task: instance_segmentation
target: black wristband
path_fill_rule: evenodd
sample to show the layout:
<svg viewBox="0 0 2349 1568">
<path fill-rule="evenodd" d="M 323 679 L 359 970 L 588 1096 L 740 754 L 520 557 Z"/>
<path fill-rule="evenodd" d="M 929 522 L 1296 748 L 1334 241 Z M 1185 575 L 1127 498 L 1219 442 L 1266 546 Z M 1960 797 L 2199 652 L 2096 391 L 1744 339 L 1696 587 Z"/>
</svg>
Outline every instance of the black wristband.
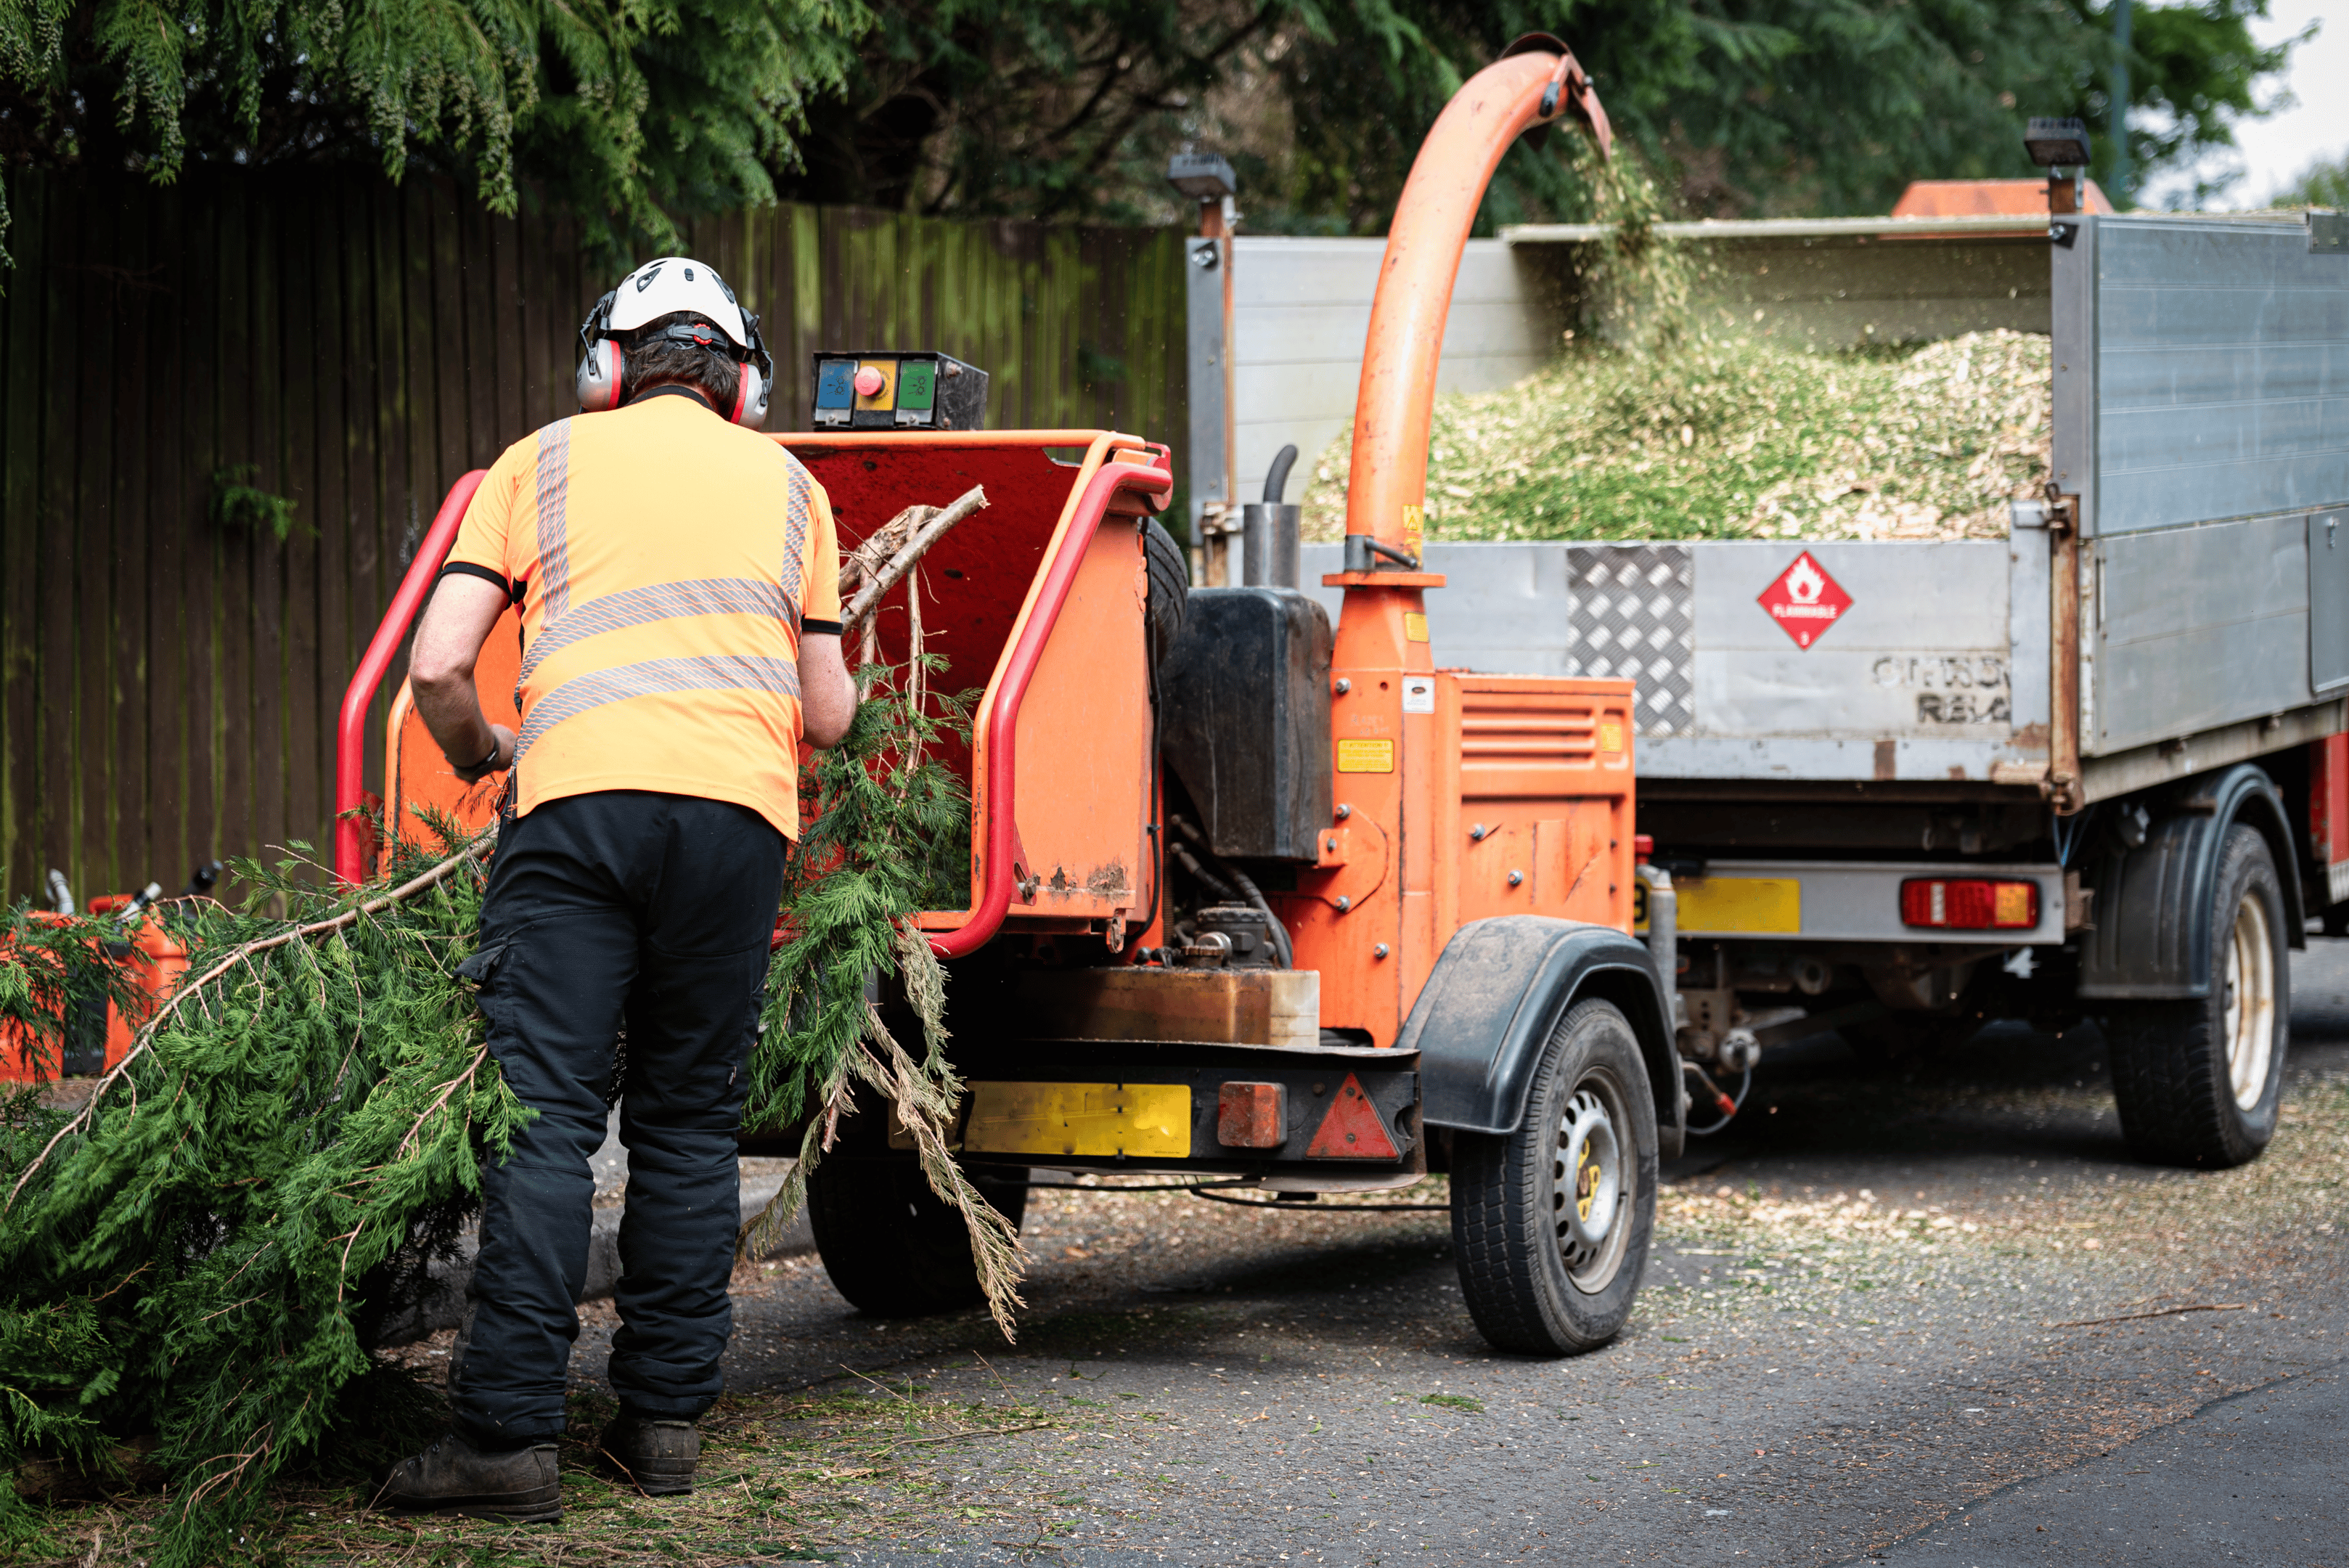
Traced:
<svg viewBox="0 0 2349 1568">
<path fill-rule="evenodd" d="M 489 770 L 497 760 L 502 744 L 492 730 L 492 743 L 488 753 L 480 761 L 469 766 L 454 768 L 460 774 L 480 774 Z"/>
</svg>

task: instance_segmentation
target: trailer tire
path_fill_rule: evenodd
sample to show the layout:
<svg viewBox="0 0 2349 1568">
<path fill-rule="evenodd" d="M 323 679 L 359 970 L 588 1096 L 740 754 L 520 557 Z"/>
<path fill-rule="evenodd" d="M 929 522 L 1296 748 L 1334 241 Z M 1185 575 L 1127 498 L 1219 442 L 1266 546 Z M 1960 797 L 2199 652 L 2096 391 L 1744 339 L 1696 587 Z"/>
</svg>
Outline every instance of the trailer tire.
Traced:
<svg viewBox="0 0 2349 1568">
<path fill-rule="evenodd" d="M 944 1314 L 974 1306 L 984 1300 L 963 1216 L 934 1193 L 915 1156 L 865 1157 L 835 1155 L 823 1160 L 810 1176 L 807 1205 L 820 1257 L 833 1285 L 858 1310 L 871 1316 L 889 1318 Z M 1023 1218 L 1028 1189 L 1024 1168 L 969 1172 L 981 1195 L 1017 1229 Z"/>
<path fill-rule="evenodd" d="M 1602 1346 L 1619 1334 L 1635 1302 L 1653 1229 L 1658 1176 L 1658 1147 L 1654 1099 L 1637 1037 L 1624 1014 L 1608 1002 L 1587 998 L 1569 1008 L 1552 1032 L 1530 1087 L 1522 1125 L 1509 1135 L 1455 1132 L 1452 1157 L 1451 1214 L 1460 1280 L 1466 1304 L 1482 1334 L 1498 1350 L 1546 1356 L 1577 1354 Z M 1603 1232 L 1587 1229 L 1604 1206 L 1612 1206 Z"/>
<path fill-rule="evenodd" d="M 2275 1133 L 2290 1026 L 2288 942 L 2283 887 L 2266 841 L 2253 827 L 2239 823 L 2228 828 L 2213 881 L 2211 985 L 2206 998 L 2116 1006 L 2106 1017 L 2115 1094 L 2127 1142 L 2139 1158 L 2162 1163 L 2207 1168 L 2234 1167 L 2257 1157 Z"/>
<path fill-rule="evenodd" d="M 1151 659 L 1154 668 L 1163 664 L 1174 645 L 1186 618 L 1189 575 L 1187 556 L 1180 545 L 1154 517 L 1143 519 L 1143 544 L 1147 571 L 1146 618 Z"/>
</svg>

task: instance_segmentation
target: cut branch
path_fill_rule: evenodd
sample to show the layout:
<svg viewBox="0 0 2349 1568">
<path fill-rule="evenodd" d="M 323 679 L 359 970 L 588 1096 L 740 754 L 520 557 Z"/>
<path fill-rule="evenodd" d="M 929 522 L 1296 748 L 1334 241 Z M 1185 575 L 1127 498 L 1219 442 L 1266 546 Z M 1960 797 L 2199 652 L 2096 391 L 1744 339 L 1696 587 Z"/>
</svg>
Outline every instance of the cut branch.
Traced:
<svg viewBox="0 0 2349 1568">
<path fill-rule="evenodd" d="M 160 1006 L 134 1039 L 119 1062 L 100 1077 L 80 1109 L 52 1137 L 13 1184 L 0 1214 L 11 1209 L 25 1187 L 42 1168 L 61 1141 L 89 1121 L 104 1094 L 149 1047 L 153 1039 L 181 1004 L 238 965 L 248 963 L 254 955 L 303 940 L 347 929 L 360 919 L 403 902 L 438 885 L 458 868 L 478 858 L 492 846 L 496 833 L 494 825 L 476 836 L 463 849 L 399 887 L 326 919 L 300 926 L 239 946 L 199 976 L 181 984 Z"/>
<path fill-rule="evenodd" d="M 843 616 L 843 638 L 858 630 L 877 608 L 880 601 L 947 531 L 988 504 L 982 487 L 976 486 L 917 527 L 912 537 L 859 587 Z"/>
</svg>

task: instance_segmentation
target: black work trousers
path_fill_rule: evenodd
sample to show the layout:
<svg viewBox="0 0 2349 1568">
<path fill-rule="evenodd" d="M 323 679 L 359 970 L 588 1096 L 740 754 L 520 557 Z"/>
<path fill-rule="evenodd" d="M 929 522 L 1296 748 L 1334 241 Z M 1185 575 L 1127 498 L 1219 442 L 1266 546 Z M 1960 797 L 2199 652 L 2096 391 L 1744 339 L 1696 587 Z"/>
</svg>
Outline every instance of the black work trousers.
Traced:
<svg viewBox="0 0 2349 1568">
<path fill-rule="evenodd" d="M 553 1439 L 564 1429 L 566 1377 L 591 1241 L 595 1183 L 589 1161 L 605 1138 L 618 1029 L 627 1029 L 619 1135 L 630 1156 L 610 1379 L 624 1406 L 655 1418 L 698 1418 L 723 1390 L 720 1363 L 732 1326 L 729 1287 L 739 1214 L 738 1129 L 787 841 L 759 814 L 729 803 L 647 792 L 602 792 L 546 801 L 512 824 L 497 848 L 485 896 L 480 950 L 462 970 L 480 983 L 490 1048 L 520 1100 L 539 1114 L 515 1137 L 509 1158 L 487 1160 L 471 1327 L 451 1388 L 456 1427 L 474 1442 L 499 1448 Z"/>
</svg>

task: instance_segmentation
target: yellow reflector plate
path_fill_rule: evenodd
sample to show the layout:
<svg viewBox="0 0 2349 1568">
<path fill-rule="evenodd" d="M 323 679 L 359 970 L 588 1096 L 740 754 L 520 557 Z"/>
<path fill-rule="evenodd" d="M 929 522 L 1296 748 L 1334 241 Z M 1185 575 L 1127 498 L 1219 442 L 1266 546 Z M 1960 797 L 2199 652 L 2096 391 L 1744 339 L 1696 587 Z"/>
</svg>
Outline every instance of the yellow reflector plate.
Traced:
<svg viewBox="0 0 2349 1568">
<path fill-rule="evenodd" d="M 1797 878 L 1675 877 L 1678 929 L 1683 934 L 1799 934 L 1801 928 L 1801 883 Z M 1635 931 L 1644 932 L 1647 925 L 1646 887 L 1641 882 L 1634 889 Z"/>
<path fill-rule="evenodd" d="M 972 1102 L 963 1137 L 963 1150 L 971 1153 L 1009 1153 L 1102 1158 L 1118 1156 L 1186 1158 L 1192 1152 L 1191 1090 L 1181 1085 L 974 1082 L 971 1085 Z"/>
</svg>

